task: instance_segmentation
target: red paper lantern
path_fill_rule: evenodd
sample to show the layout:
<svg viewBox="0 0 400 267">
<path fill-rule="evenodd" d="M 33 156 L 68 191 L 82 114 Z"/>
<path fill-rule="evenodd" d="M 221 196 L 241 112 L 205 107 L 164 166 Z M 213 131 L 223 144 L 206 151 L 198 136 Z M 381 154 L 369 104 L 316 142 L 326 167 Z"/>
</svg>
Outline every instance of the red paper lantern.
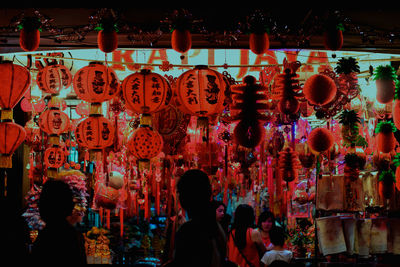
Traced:
<svg viewBox="0 0 400 267">
<path fill-rule="evenodd" d="M 70 71 L 66 66 L 59 64 L 49 65 L 39 70 L 36 81 L 38 86 L 43 92 L 51 94 L 58 94 L 61 90 L 69 87 L 72 83 L 72 75 Z"/>
<path fill-rule="evenodd" d="M 176 92 L 177 100 L 179 103 L 178 107 L 185 113 L 189 113 L 199 117 L 208 117 L 212 115 L 217 114 L 223 111 L 224 107 L 225 91 L 228 85 L 222 74 L 203 65 L 199 65 L 193 69 L 185 72 L 179 76 L 176 82 Z"/>
<path fill-rule="evenodd" d="M 60 147 L 50 147 L 46 149 L 44 153 L 44 161 L 47 167 L 50 168 L 61 168 L 66 160 L 66 156 L 64 150 Z"/>
<path fill-rule="evenodd" d="M 261 55 L 267 52 L 269 48 L 269 37 L 267 33 L 251 33 L 249 37 L 249 47 L 252 52 L 257 55 Z"/>
<path fill-rule="evenodd" d="M 12 168 L 12 156 L 15 151 L 24 141 L 26 137 L 26 133 L 25 129 L 21 126 L 15 123 L 11 122 L 1 122 L 0 125 L 0 168 Z"/>
<path fill-rule="evenodd" d="M 158 74 L 152 72 L 148 69 L 144 69 L 137 73 L 131 74 L 124 79 L 121 86 L 125 102 L 127 108 L 134 112 L 139 113 L 150 114 L 161 110 L 167 106 L 171 98 L 172 92 L 170 85 L 165 78 Z"/>
<path fill-rule="evenodd" d="M 327 104 L 334 99 L 336 95 L 337 89 L 335 82 L 329 77 L 325 75 L 321 74 L 314 74 L 306 80 L 303 89 L 304 96 L 308 100 L 310 104 L 315 105 L 323 105 Z"/>
<path fill-rule="evenodd" d="M 70 127 L 70 121 L 68 115 L 62 111 L 58 109 L 46 109 L 40 116 L 38 122 L 40 129 L 50 135 L 59 135 L 68 131 Z"/>
<path fill-rule="evenodd" d="M 157 156 L 161 152 L 163 145 L 163 141 L 161 136 L 158 132 L 153 130 L 149 127 L 143 126 L 145 127 L 139 127 L 131 136 L 128 141 L 128 149 L 130 153 L 138 159 L 146 161 L 151 159 Z"/>
<path fill-rule="evenodd" d="M 98 46 L 101 51 L 105 53 L 109 53 L 112 52 L 118 48 L 118 36 L 116 31 L 114 30 L 100 30 L 97 37 Z"/>
<path fill-rule="evenodd" d="M 99 62 L 91 62 L 89 65 L 82 68 L 75 73 L 73 80 L 73 87 L 75 92 L 79 98 L 90 103 L 99 103 L 110 100 L 118 95 L 120 87 L 118 77 L 113 69 Z"/>
<path fill-rule="evenodd" d="M 315 128 L 309 133 L 308 138 L 308 144 L 309 146 L 312 150 L 320 153 L 328 150 L 333 146 L 334 140 L 333 134 L 327 129 L 325 128 Z"/>
<path fill-rule="evenodd" d="M 19 65 L 14 64 L 9 61 L 5 61 L 0 63 L 0 107 L 3 109 L 2 114 L 2 118 L 4 118 L 4 110 L 10 110 L 14 108 L 16 104 L 20 101 L 28 89 L 31 81 L 31 77 L 30 73 L 26 68 Z M 9 115 L 9 118 L 12 119 L 12 115 Z"/>
<path fill-rule="evenodd" d="M 119 192 L 118 190 L 108 186 L 103 185 L 105 184 L 100 184 L 96 193 L 95 197 L 95 201 L 97 205 L 103 208 L 108 209 L 115 209 L 116 205 L 118 202 L 119 196 Z"/>
<path fill-rule="evenodd" d="M 176 29 L 172 31 L 171 40 L 171 45 L 174 50 L 180 53 L 184 53 L 191 49 L 192 43 L 192 37 L 190 31 L 185 29 L 185 30 Z"/>
<path fill-rule="evenodd" d="M 96 150 L 103 149 L 112 145 L 114 140 L 114 133 L 115 129 L 111 121 L 106 118 L 102 116 L 90 116 L 78 124 L 75 131 L 75 136 L 78 144 L 89 149 Z"/>
</svg>

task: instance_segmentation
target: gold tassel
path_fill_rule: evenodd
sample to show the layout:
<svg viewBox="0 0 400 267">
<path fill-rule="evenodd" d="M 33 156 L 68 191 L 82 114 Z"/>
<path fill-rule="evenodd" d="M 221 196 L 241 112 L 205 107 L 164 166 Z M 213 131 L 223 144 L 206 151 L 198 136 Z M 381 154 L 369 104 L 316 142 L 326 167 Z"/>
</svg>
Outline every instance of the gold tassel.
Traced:
<svg viewBox="0 0 400 267">
<path fill-rule="evenodd" d="M 1 121 L 13 121 L 13 110 L 11 109 L 5 109 L 1 110 Z"/>
<path fill-rule="evenodd" d="M 143 113 L 140 118 L 140 125 L 143 126 L 148 126 L 152 127 L 152 116 L 150 114 L 144 113 Z"/>
<path fill-rule="evenodd" d="M 100 103 L 91 103 L 90 106 L 89 114 L 92 115 L 102 115 L 102 104 Z"/>
<path fill-rule="evenodd" d="M 9 155 L 4 154 L 0 155 L 0 168 L 12 168 L 12 155 Z"/>
</svg>

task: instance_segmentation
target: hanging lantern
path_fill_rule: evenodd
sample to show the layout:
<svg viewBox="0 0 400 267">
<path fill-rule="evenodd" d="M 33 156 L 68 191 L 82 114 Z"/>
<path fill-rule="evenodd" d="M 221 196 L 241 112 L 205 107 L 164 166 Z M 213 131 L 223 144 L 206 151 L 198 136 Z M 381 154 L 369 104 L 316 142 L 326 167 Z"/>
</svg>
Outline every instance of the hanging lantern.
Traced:
<svg viewBox="0 0 400 267">
<path fill-rule="evenodd" d="M 38 74 L 37 72 L 36 82 L 38 86 L 43 92 L 51 94 L 59 94 L 60 91 L 69 87 L 72 83 L 72 75 L 70 71 L 66 66 L 59 64 L 52 64 L 54 65 L 49 65 L 39 70 Z"/>
<path fill-rule="evenodd" d="M 248 21 L 250 34 L 249 37 L 249 47 L 252 52 L 257 55 L 262 55 L 268 51 L 270 45 L 268 31 L 269 31 L 268 27 L 268 23 L 267 19 L 263 13 L 256 11 L 253 15 L 249 17 Z"/>
<path fill-rule="evenodd" d="M 2 110 L 1 113 L 1 120 L 8 119 L 13 120 L 12 110 L 15 106 L 22 98 L 28 89 L 31 81 L 31 75 L 27 69 L 19 65 L 14 64 L 10 61 L 4 61 L 0 63 L 0 106 Z"/>
<path fill-rule="evenodd" d="M 308 138 L 308 144 L 310 148 L 314 151 L 318 153 L 321 153 L 328 150 L 333 146 L 334 142 L 334 138 L 332 134 L 328 129 L 324 128 L 315 128 L 309 133 Z"/>
<path fill-rule="evenodd" d="M 104 53 L 108 53 L 112 52 L 118 48 L 118 37 L 117 33 L 118 29 L 116 26 L 116 23 L 114 19 L 110 18 L 102 18 L 100 24 L 96 29 L 99 30 L 97 37 L 97 41 L 99 49 Z"/>
<path fill-rule="evenodd" d="M 377 124 L 375 131 L 376 135 L 376 144 L 378 151 L 382 152 L 383 153 L 390 153 L 394 149 L 396 144 L 396 140 L 394 136 L 394 132 L 398 131 L 396 127 L 392 122 L 388 121 L 382 121 Z"/>
<path fill-rule="evenodd" d="M 190 114 L 201 118 L 205 118 L 222 112 L 224 108 L 225 90 L 227 89 L 228 85 L 222 74 L 203 65 L 199 65 L 193 69 L 185 72 L 179 76 L 176 82 L 176 90 L 177 100 L 180 104 L 178 107 L 185 113 L 189 112 Z"/>
<path fill-rule="evenodd" d="M 287 182 L 295 181 L 298 177 L 298 170 L 301 168 L 301 164 L 298 157 L 298 153 L 291 148 L 289 147 L 285 147 L 279 154 L 279 167 L 281 174 L 282 179 Z"/>
<path fill-rule="evenodd" d="M 304 97 L 308 100 L 310 104 L 323 106 L 323 105 L 327 104 L 334 99 L 336 95 L 337 89 L 336 85 L 333 79 L 325 75 L 321 74 L 314 74 L 307 79 L 304 85 L 303 89 Z"/>
<path fill-rule="evenodd" d="M 190 30 L 186 29 L 174 29 L 171 36 L 171 43 L 172 49 L 180 53 L 184 53 L 191 49 L 192 43 L 192 38 Z"/>
<path fill-rule="evenodd" d="M 172 92 L 170 85 L 165 78 L 158 74 L 152 72 L 148 69 L 144 69 L 137 73 L 131 74 L 124 79 L 121 86 L 125 102 L 127 108 L 136 113 L 149 114 L 160 111 L 167 106 L 171 98 Z"/>
<path fill-rule="evenodd" d="M 20 32 L 19 43 L 21 48 L 25 51 L 29 52 L 37 50 L 39 46 L 40 42 L 40 29 L 41 23 L 39 19 L 35 17 L 25 17 L 20 25 Z"/>
<path fill-rule="evenodd" d="M 46 149 L 44 153 L 44 161 L 47 167 L 50 168 L 58 168 L 62 167 L 66 159 L 66 156 L 64 150 L 60 147 L 50 147 Z"/>
<path fill-rule="evenodd" d="M 70 127 L 70 120 L 67 114 L 64 112 L 58 109 L 46 109 L 39 117 L 38 123 L 41 130 L 50 135 L 59 135 L 68 131 Z"/>
<path fill-rule="evenodd" d="M 73 78 L 73 87 L 75 92 L 79 98 L 90 103 L 99 103 L 110 100 L 118 95 L 120 87 L 118 77 L 113 69 L 99 62 L 91 62 L 89 65 L 82 68 L 77 71 Z"/>
<path fill-rule="evenodd" d="M 11 122 L 0 122 L 0 168 L 12 168 L 12 156 L 15 151 L 24 141 L 26 137 L 26 133 L 25 129 L 21 126 L 15 123 Z"/>
<path fill-rule="evenodd" d="M 323 34 L 323 39 L 324 47 L 329 50 L 335 51 L 341 49 L 343 45 L 343 29 L 340 25 L 338 26 L 331 27 L 326 29 Z"/>
<path fill-rule="evenodd" d="M 114 140 L 114 133 L 115 129 L 111 121 L 106 118 L 102 116 L 90 116 L 84 120 L 77 125 L 75 132 L 75 136 L 78 144 L 91 150 L 101 150 L 112 145 Z"/>
<path fill-rule="evenodd" d="M 163 141 L 161 136 L 158 132 L 153 130 L 147 126 L 142 126 L 137 129 L 128 140 L 128 151 L 139 160 L 139 167 L 143 167 L 141 166 L 145 165 L 140 163 L 148 163 L 150 159 L 156 157 L 162 150 L 163 145 Z"/>
<path fill-rule="evenodd" d="M 119 196 L 119 191 L 109 186 L 103 185 L 105 184 L 100 184 L 97 191 L 95 195 L 95 203 L 100 207 L 107 209 L 115 209 L 116 206 L 118 202 Z"/>
</svg>

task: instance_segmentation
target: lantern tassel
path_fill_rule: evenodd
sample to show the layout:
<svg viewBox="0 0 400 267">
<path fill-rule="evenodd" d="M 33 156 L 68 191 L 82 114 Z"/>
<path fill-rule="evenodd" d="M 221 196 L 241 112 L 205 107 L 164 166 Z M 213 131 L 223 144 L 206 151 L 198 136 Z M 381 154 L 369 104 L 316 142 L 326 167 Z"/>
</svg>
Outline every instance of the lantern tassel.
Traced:
<svg viewBox="0 0 400 267">
<path fill-rule="evenodd" d="M 0 168 L 12 168 L 12 155 L 8 155 L 2 154 L 4 155 L 0 155 Z"/>
</svg>

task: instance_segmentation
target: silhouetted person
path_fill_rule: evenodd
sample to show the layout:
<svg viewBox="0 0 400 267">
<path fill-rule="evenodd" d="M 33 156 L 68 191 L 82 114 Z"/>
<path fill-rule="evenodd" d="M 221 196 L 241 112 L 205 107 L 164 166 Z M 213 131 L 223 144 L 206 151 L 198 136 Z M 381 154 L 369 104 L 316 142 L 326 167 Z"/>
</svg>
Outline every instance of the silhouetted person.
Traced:
<svg viewBox="0 0 400 267">
<path fill-rule="evenodd" d="M 33 245 L 32 252 L 32 259 L 35 266 L 39 264 L 46 266 L 50 264 L 53 266 L 77 266 L 86 264 L 86 257 L 83 237 L 67 220 L 67 216 L 71 215 L 74 207 L 73 194 L 69 186 L 61 180 L 48 180 L 43 186 L 39 201 L 39 210 L 41 218 L 46 224 L 44 228 L 40 231 L 36 240 Z"/>
<path fill-rule="evenodd" d="M 211 197 L 212 191 L 210 182 L 207 174 L 200 170 L 194 169 L 186 171 L 177 182 L 177 192 L 181 206 L 187 213 L 188 219 L 177 231 L 175 239 L 175 248 L 173 262 L 167 266 L 192 267 L 221 267 L 224 261 L 226 253 L 226 238 L 222 227 L 217 223 L 215 210 L 211 204 Z"/>
<path fill-rule="evenodd" d="M 229 228 L 231 217 L 230 215 L 226 213 L 227 209 L 225 204 L 221 201 L 213 200 L 211 203 L 216 212 L 216 219 L 219 224 L 220 222 L 220 224 L 224 230 L 226 235 L 228 235 L 229 231 Z"/>
<path fill-rule="evenodd" d="M 273 226 L 269 231 L 270 240 L 273 246 L 272 250 L 266 252 L 260 261 L 264 264 L 264 267 L 277 266 L 288 266 L 291 261 L 292 261 L 293 255 L 291 251 L 284 248 L 285 241 L 286 237 L 285 236 L 285 232 L 283 228 L 278 226 Z"/>
</svg>

